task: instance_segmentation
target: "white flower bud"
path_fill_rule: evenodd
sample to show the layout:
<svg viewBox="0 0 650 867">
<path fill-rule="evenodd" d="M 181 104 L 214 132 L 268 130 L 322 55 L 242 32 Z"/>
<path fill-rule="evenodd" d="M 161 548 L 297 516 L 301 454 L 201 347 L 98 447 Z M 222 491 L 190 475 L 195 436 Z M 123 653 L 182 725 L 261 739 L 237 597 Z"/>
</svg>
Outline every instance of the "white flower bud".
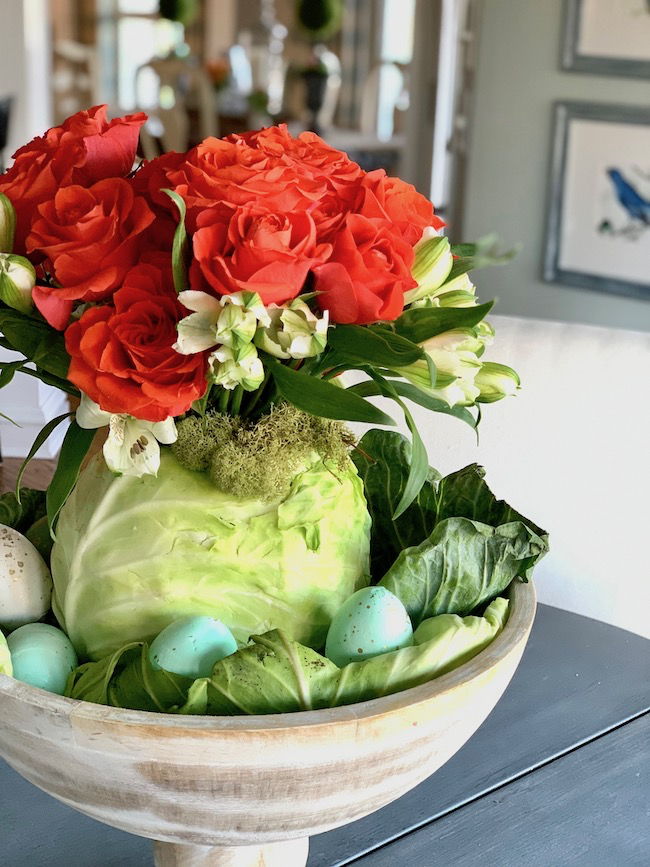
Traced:
<svg viewBox="0 0 650 867">
<path fill-rule="evenodd" d="M 35 270 L 31 263 L 23 257 L 5 253 L 0 253 L 0 300 L 10 307 L 22 313 L 29 313 L 33 307 L 32 292 L 36 282 L 36 275 Z"/>
<path fill-rule="evenodd" d="M 436 293 L 445 282 L 451 270 L 453 262 L 449 241 L 445 236 L 437 236 L 431 237 L 424 237 L 415 246 L 415 261 L 412 268 L 412 275 L 417 283 L 417 287 L 406 292 L 404 297 L 406 305 Z"/>
<path fill-rule="evenodd" d="M 16 223 L 16 215 L 12 204 L 8 197 L 4 194 L 0 192 L 0 252 L 9 253 L 13 251 Z"/>
<path fill-rule="evenodd" d="M 511 367 L 494 362 L 484 362 L 474 381 L 481 392 L 476 402 L 487 403 L 494 402 L 508 396 L 514 396 L 521 386 L 519 376 Z"/>
</svg>

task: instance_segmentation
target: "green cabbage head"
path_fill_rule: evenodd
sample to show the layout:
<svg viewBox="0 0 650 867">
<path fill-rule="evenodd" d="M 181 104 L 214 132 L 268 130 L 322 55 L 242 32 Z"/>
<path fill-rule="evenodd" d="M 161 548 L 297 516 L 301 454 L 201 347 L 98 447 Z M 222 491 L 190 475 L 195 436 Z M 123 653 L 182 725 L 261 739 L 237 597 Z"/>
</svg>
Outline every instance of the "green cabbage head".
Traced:
<svg viewBox="0 0 650 867">
<path fill-rule="evenodd" d="M 276 502 L 237 499 L 218 490 L 205 474 L 184 469 L 168 449 L 163 449 L 158 476 L 129 477 L 112 475 L 99 454 L 82 473 L 60 516 L 51 564 L 54 583 L 53 609 L 81 657 L 98 660 L 132 641 L 149 641 L 176 618 L 207 614 L 224 622 L 241 643 L 251 635 L 282 628 L 296 641 L 315 648 L 323 646 L 330 621 L 346 597 L 368 583 L 370 521 L 361 481 L 351 461 L 345 469 L 329 468 L 314 454 L 307 467 L 295 475 L 288 496 Z"/>
</svg>

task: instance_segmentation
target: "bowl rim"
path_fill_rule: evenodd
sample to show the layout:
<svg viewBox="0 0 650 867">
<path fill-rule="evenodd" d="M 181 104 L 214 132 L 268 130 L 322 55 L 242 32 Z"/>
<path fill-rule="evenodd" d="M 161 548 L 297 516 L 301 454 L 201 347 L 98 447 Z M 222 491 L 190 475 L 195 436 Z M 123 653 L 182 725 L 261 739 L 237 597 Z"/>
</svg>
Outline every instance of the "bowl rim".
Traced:
<svg viewBox="0 0 650 867">
<path fill-rule="evenodd" d="M 396 711 L 426 703 L 483 676 L 494 665 L 504 659 L 526 639 L 532 627 L 536 609 L 536 594 L 532 580 L 525 583 L 515 579 L 505 595 L 510 602 L 507 622 L 500 634 L 483 650 L 470 660 L 447 673 L 420 685 L 385 696 L 353 704 L 323 709 L 273 714 L 224 716 L 194 715 L 183 715 L 118 708 L 60 696 L 18 681 L 11 677 L 0 674 L 0 701 L 5 695 L 52 713 L 58 713 L 64 717 L 139 727 L 163 727 L 169 734 L 174 730 L 193 732 L 209 730 L 243 733 L 271 729 L 292 729 L 337 723 L 357 723 L 362 720 L 387 716 Z"/>
</svg>

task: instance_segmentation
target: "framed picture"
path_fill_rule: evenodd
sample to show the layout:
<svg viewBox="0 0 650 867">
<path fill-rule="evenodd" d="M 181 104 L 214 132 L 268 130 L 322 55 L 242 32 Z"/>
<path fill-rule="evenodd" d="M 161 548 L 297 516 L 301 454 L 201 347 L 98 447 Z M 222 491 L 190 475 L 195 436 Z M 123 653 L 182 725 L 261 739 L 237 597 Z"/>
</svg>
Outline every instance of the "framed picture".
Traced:
<svg viewBox="0 0 650 867">
<path fill-rule="evenodd" d="M 650 299 L 650 107 L 640 107 L 572 102 L 556 103 L 548 221 L 543 277 L 548 281 L 641 298 Z"/>
<path fill-rule="evenodd" d="M 576 71 L 637 77 L 650 77 L 650 0 L 566 0 L 565 36 L 562 65 L 564 69 Z"/>
</svg>

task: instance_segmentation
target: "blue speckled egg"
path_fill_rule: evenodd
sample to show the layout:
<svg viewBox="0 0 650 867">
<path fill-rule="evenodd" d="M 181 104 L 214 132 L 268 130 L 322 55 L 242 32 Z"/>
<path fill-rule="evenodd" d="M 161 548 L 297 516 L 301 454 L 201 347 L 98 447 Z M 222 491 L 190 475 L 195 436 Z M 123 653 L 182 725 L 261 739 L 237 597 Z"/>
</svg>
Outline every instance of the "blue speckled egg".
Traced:
<svg viewBox="0 0 650 867">
<path fill-rule="evenodd" d="M 22 626 L 10 634 L 7 641 L 13 667 L 13 677 L 23 682 L 60 695 L 64 694 L 68 677 L 78 664 L 77 656 L 73 646 L 65 634 L 60 630 L 50 625 L 39 623 L 35 623 Z"/>
<path fill-rule="evenodd" d="M 365 660 L 395 650 L 413 645 L 413 631 L 411 622 L 403 603 L 388 590 L 380 586 L 363 588 L 347 599 L 337 612 L 330 626 L 327 637 L 325 655 L 340 668 L 351 662 Z"/>
<path fill-rule="evenodd" d="M 213 665 L 219 660 L 234 653 L 238 649 L 237 642 L 228 628 L 223 623 L 208 616 L 194 616 L 176 620 L 164 629 L 153 641 L 149 650 L 149 659 L 154 668 L 193 678 L 209 677 L 211 673 Z"/>
</svg>

